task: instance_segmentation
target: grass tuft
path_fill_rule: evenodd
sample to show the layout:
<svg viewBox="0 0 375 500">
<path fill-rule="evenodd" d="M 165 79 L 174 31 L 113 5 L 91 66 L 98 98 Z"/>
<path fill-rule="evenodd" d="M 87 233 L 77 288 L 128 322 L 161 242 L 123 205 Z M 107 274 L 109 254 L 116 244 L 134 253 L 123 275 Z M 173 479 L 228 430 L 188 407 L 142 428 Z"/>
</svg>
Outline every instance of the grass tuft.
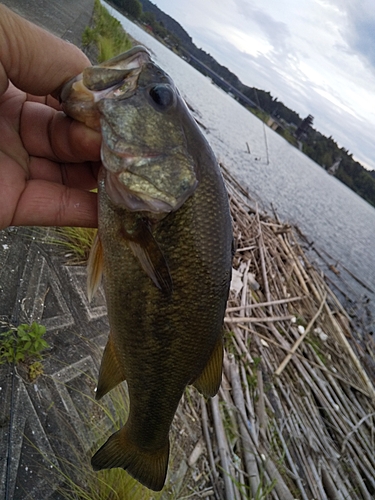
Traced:
<svg viewBox="0 0 375 500">
<path fill-rule="evenodd" d="M 132 43 L 129 37 L 122 27 L 120 21 L 111 16 L 106 8 L 101 4 L 99 0 L 95 0 L 92 25 L 84 30 L 82 37 L 82 43 L 85 48 L 93 44 L 98 48 L 98 62 L 100 63 L 130 49 L 132 45 Z"/>
<path fill-rule="evenodd" d="M 89 255 L 97 230 L 92 228 L 72 227 L 57 227 L 45 238 L 45 242 L 51 244 L 56 245 L 66 252 L 65 255 L 68 264 L 73 265 L 84 265 L 87 263 Z"/>
</svg>

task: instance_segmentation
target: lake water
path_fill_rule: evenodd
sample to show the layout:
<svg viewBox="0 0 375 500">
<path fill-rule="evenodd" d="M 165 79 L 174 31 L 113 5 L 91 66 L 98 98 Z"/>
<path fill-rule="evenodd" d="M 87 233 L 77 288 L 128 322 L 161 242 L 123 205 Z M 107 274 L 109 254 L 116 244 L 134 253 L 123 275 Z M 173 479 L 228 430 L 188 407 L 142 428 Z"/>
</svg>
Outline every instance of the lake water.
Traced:
<svg viewBox="0 0 375 500">
<path fill-rule="evenodd" d="M 298 225 L 319 250 L 324 250 L 332 256 L 330 263 L 337 265 L 348 284 L 346 291 L 361 304 L 365 295 L 371 299 L 369 306 L 375 312 L 375 295 L 359 285 L 340 267 L 340 263 L 371 288 L 375 290 L 375 209 L 335 178 L 327 174 L 323 169 L 269 128 L 226 93 L 214 85 L 204 76 L 140 28 L 103 2 L 114 17 L 120 20 L 125 30 L 136 39 L 151 50 L 154 60 L 171 76 L 186 100 L 196 111 L 196 116 L 207 128 L 205 134 L 216 155 L 246 188 L 263 209 L 269 209 L 272 203 L 282 221 Z M 248 142 L 251 153 L 246 152 Z M 268 146 L 268 164 L 266 142 Z"/>
</svg>

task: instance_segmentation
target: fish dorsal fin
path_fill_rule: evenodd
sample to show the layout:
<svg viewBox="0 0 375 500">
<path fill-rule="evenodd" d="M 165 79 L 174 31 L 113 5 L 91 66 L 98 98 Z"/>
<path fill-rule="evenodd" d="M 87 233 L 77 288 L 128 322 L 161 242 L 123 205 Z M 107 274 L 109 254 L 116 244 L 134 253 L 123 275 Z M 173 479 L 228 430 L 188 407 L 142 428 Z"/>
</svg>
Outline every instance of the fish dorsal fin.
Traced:
<svg viewBox="0 0 375 500">
<path fill-rule="evenodd" d="M 192 384 L 206 397 L 211 397 L 215 396 L 219 389 L 221 383 L 222 377 L 223 355 L 223 340 L 221 335 L 216 344 L 213 352 L 201 374 L 199 376 Z"/>
<path fill-rule="evenodd" d="M 151 279 L 158 289 L 168 295 L 172 293 L 173 286 L 168 264 L 159 245 L 155 239 L 146 220 L 139 219 L 136 225 L 136 229 L 131 232 L 126 231 L 127 244 L 139 262 L 142 268 Z"/>
<path fill-rule="evenodd" d="M 102 245 L 97 231 L 92 247 L 91 248 L 87 266 L 87 296 L 90 303 L 101 283 L 102 276 L 103 270 L 103 256 Z"/>
<path fill-rule="evenodd" d="M 116 350 L 111 333 L 110 333 L 103 355 L 99 373 L 99 377 L 96 395 L 97 400 L 101 398 L 117 385 L 126 379 L 124 363 L 119 360 L 117 355 Z"/>
</svg>

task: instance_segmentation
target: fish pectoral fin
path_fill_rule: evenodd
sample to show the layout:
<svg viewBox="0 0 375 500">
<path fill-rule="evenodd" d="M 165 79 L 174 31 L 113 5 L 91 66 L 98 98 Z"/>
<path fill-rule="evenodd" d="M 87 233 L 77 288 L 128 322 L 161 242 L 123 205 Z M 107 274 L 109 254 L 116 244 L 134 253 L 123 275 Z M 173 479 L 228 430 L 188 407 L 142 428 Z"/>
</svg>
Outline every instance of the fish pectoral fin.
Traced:
<svg viewBox="0 0 375 500">
<path fill-rule="evenodd" d="M 111 334 L 110 334 L 104 351 L 99 373 L 98 385 L 96 392 L 96 399 L 98 400 L 102 397 L 117 385 L 126 379 L 124 366 L 123 365 L 118 358 Z"/>
<path fill-rule="evenodd" d="M 168 264 L 159 245 L 153 235 L 147 224 L 145 223 L 138 223 L 137 232 L 131 237 L 127 236 L 127 244 L 139 262 L 142 268 L 151 279 L 158 289 L 168 295 L 172 293 L 173 286 Z"/>
<path fill-rule="evenodd" d="M 98 450 L 92 458 L 91 463 L 95 470 L 107 469 L 119 467 L 124 469 L 135 479 L 148 488 L 155 491 L 159 491 L 163 488 L 165 481 L 167 472 L 169 455 L 169 442 L 167 438 L 166 445 L 155 451 L 142 449 L 132 442 L 129 438 L 129 432 L 126 425 L 122 429 L 110 436 L 106 443 Z"/>
<path fill-rule="evenodd" d="M 219 389 L 221 383 L 222 377 L 223 355 L 223 340 L 221 336 L 220 337 L 209 360 L 204 369 L 197 379 L 193 383 L 197 390 L 205 396 L 207 397 L 211 397 L 215 396 Z"/>
<path fill-rule="evenodd" d="M 90 303 L 92 299 L 99 287 L 100 286 L 103 272 L 103 254 L 102 245 L 98 233 L 97 233 L 94 240 L 93 244 L 91 248 L 87 266 L 87 295 Z"/>
</svg>

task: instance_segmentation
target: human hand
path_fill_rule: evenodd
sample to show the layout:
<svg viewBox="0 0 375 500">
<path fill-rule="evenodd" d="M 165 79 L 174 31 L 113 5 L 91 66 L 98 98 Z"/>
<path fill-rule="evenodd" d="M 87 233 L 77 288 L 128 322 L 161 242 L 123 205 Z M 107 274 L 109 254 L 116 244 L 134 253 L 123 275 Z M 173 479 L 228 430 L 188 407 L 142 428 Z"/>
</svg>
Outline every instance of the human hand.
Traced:
<svg viewBox="0 0 375 500">
<path fill-rule="evenodd" d="M 100 155 L 100 134 L 73 120 L 63 113 L 56 98 L 60 86 L 91 64 L 85 55 L 76 47 L 31 24 L 0 4 L 0 229 L 13 225 L 61 225 L 97 227 L 96 194 L 88 191 L 96 187 Z"/>
</svg>

